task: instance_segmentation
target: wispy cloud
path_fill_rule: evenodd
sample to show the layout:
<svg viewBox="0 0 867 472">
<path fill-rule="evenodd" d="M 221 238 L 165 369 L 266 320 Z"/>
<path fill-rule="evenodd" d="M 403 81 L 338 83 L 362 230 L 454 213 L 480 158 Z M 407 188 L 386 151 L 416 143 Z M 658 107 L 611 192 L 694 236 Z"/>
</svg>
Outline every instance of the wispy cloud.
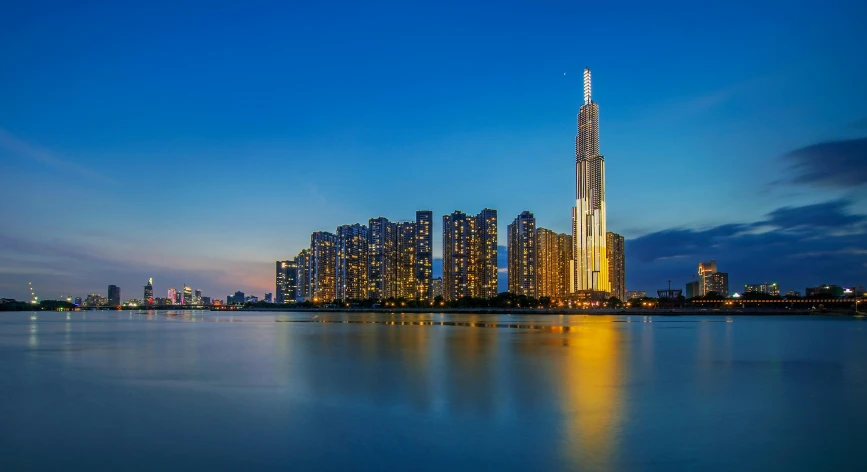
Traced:
<svg viewBox="0 0 867 472">
<path fill-rule="evenodd" d="M 867 184 L 867 138 L 822 142 L 791 151 L 781 157 L 789 164 L 792 177 L 777 181 L 771 185 L 790 184 L 795 184 L 813 187 L 844 189 L 859 187 Z"/>
<path fill-rule="evenodd" d="M 74 173 L 81 177 L 117 184 L 117 181 L 101 174 L 86 166 L 84 166 L 60 158 L 51 152 L 38 146 L 27 142 L 13 134 L 0 126 L 0 147 L 17 156 L 31 160 L 62 171 Z"/>
</svg>

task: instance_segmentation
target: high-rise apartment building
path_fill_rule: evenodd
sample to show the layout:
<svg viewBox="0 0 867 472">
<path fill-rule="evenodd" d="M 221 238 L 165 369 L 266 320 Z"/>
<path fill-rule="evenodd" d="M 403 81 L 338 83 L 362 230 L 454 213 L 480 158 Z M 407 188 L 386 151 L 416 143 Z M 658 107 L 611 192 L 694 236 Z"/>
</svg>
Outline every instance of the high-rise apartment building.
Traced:
<svg viewBox="0 0 867 472">
<path fill-rule="evenodd" d="M 398 298 L 415 299 L 417 294 L 417 286 L 415 274 L 416 266 L 416 224 L 413 222 L 401 222 L 397 224 L 397 238 L 395 264 L 394 296 Z"/>
<path fill-rule="evenodd" d="M 433 212 L 428 210 L 421 210 L 416 212 L 415 245 L 415 267 L 416 291 L 414 298 L 418 300 L 428 300 L 433 298 L 431 285 L 432 283 L 432 263 L 433 259 L 432 252 L 433 218 Z"/>
<path fill-rule="evenodd" d="M 431 300 L 435 299 L 438 297 L 443 297 L 443 277 L 432 278 L 431 285 Z"/>
<path fill-rule="evenodd" d="M 337 231 L 336 298 L 340 300 L 363 300 L 368 298 L 368 265 L 369 255 L 368 251 L 369 233 L 367 226 L 358 224 L 338 226 Z"/>
<path fill-rule="evenodd" d="M 322 231 L 312 233 L 310 250 L 311 258 L 310 289 L 313 302 L 319 302 L 330 303 L 336 299 L 336 272 L 337 250 L 337 238 L 335 234 Z"/>
<path fill-rule="evenodd" d="M 537 236 L 534 215 L 528 211 L 523 211 L 507 226 L 508 238 L 508 289 L 512 294 L 537 298 Z"/>
<path fill-rule="evenodd" d="M 310 249 L 302 249 L 296 257 L 295 260 L 297 266 L 296 277 L 297 289 L 295 299 L 296 301 L 301 302 L 307 301 L 312 299 L 310 285 L 311 287 L 311 253 Z"/>
<path fill-rule="evenodd" d="M 143 303 L 147 305 L 153 305 L 154 303 L 153 287 L 152 278 L 148 278 L 148 283 L 144 286 L 144 290 Z"/>
<path fill-rule="evenodd" d="M 369 253 L 368 271 L 369 297 L 375 299 L 383 299 L 395 296 L 396 263 L 397 233 L 397 225 L 386 218 L 380 217 L 369 219 L 369 243 L 368 247 Z"/>
<path fill-rule="evenodd" d="M 580 108 L 578 116 L 578 130 L 576 138 L 576 205 L 573 209 L 574 277 L 574 292 L 609 292 L 609 287 L 606 242 L 605 177 L 604 157 L 600 154 L 599 139 L 599 116 L 597 103 L 592 100 L 590 68 L 584 70 L 584 103 Z"/>
<path fill-rule="evenodd" d="M 606 235 L 606 246 L 610 287 L 610 296 L 615 297 L 622 301 L 625 299 L 626 288 L 625 279 L 626 272 L 625 263 L 625 238 L 621 235 L 609 231 Z"/>
<path fill-rule="evenodd" d="M 498 293 L 498 219 L 496 210 L 485 208 L 475 218 L 475 235 L 476 247 L 475 254 L 476 258 L 475 267 L 478 274 L 477 278 L 478 288 L 476 296 L 483 298 L 494 298 Z"/>
<path fill-rule="evenodd" d="M 113 306 L 119 306 L 121 303 L 121 299 L 120 288 L 115 285 L 108 285 L 108 305 Z"/>
<path fill-rule="evenodd" d="M 572 257 L 572 237 L 566 234 L 558 234 L 548 229 L 537 227 L 536 235 L 537 297 L 561 298 L 569 295 L 570 270 Z"/>
<path fill-rule="evenodd" d="M 458 211 L 443 216 L 443 295 L 446 300 L 456 300 L 466 296 L 489 298 L 497 295 L 497 210 L 486 209 L 474 217 L 470 216 Z"/>
</svg>

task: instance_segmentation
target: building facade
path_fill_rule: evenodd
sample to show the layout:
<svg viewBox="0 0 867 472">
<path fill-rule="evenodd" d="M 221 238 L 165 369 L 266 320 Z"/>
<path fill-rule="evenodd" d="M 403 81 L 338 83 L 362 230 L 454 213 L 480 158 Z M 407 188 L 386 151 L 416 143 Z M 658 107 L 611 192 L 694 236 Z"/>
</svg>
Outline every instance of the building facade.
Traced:
<svg viewBox="0 0 867 472">
<path fill-rule="evenodd" d="M 431 287 L 431 300 L 435 299 L 438 297 L 443 297 L 443 277 L 432 278 Z"/>
<path fill-rule="evenodd" d="M 416 224 L 413 222 L 401 222 L 396 224 L 397 230 L 397 236 L 394 273 L 395 277 L 393 288 L 393 296 L 397 298 L 415 299 L 417 292 L 417 287 L 415 274 L 416 266 Z"/>
<path fill-rule="evenodd" d="M 621 301 L 625 300 L 626 287 L 625 278 L 626 273 L 625 254 L 625 238 L 621 235 L 609 231 L 606 235 L 606 249 L 607 253 L 610 288 L 609 292 L 611 296 L 616 297 Z"/>
<path fill-rule="evenodd" d="M 368 298 L 368 263 L 369 255 L 368 251 L 369 233 L 367 226 L 357 224 L 344 225 L 337 228 L 337 294 L 336 298 L 340 300 L 363 300 Z"/>
<path fill-rule="evenodd" d="M 469 216 L 462 212 L 457 211 L 443 217 L 443 297 L 447 300 L 456 300 L 466 296 L 488 298 L 496 296 L 498 287 L 497 280 L 497 210 L 485 209 L 476 216 Z"/>
<path fill-rule="evenodd" d="M 148 278 L 148 283 L 144 286 L 144 290 L 143 303 L 147 305 L 154 305 L 154 300 L 153 287 L 152 278 Z"/>
<path fill-rule="evenodd" d="M 295 260 L 297 266 L 296 275 L 296 279 L 297 287 L 295 299 L 298 302 L 303 302 L 311 299 L 310 280 L 311 282 L 311 264 L 310 249 L 302 249 L 296 257 Z"/>
<path fill-rule="evenodd" d="M 191 287 L 184 285 L 183 290 L 183 295 L 182 304 L 185 305 L 192 305 L 193 303 L 193 292 L 191 288 Z"/>
<path fill-rule="evenodd" d="M 698 268 L 698 283 L 697 287 L 693 288 L 693 292 L 697 289 L 693 297 L 702 296 L 706 296 L 708 293 L 715 292 L 723 297 L 728 297 L 728 273 L 718 272 L 715 259 L 707 262 L 700 262 Z M 688 286 L 687 293 L 688 298 L 690 290 Z"/>
<path fill-rule="evenodd" d="M 313 302 L 331 303 L 336 299 L 336 273 L 337 251 L 337 238 L 335 234 L 322 231 L 312 233 L 310 251 L 310 293 Z"/>
<path fill-rule="evenodd" d="M 433 223 L 433 212 L 428 210 L 421 210 L 416 212 L 416 217 L 415 240 L 416 245 L 415 252 L 415 268 L 416 290 L 415 299 L 423 301 L 433 299 L 432 290 L 432 273 L 433 251 L 432 247 Z"/>
<path fill-rule="evenodd" d="M 584 103 L 580 108 L 578 116 L 578 129 L 576 139 L 576 204 L 573 209 L 574 277 L 573 292 L 606 292 L 610 291 L 606 244 L 605 171 L 604 157 L 600 154 L 599 139 L 599 116 L 597 103 L 592 100 L 591 87 L 591 73 L 588 67 L 584 72 Z"/>
<path fill-rule="evenodd" d="M 108 305 L 113 306 L 117 306 L 121 305 L 121 297 L 120 288 L 115 285 L 108 285 L 108 294 L 107 298 L 108 302 Z"/>
<path fill-rule="evenodd" d="M 381 217 L 369 219 L 369 232 L 368 293 L 370 298 L 377 299 L 383 299 L 395 296 L 394 290 L 396 277 L 396 269 L 397 225 L 386 218 Z"/>
<path fill-rule="evenodd" d="M 537 269 L 538 265 L 537 254 L 537 243 L 536 222 L 533 214 L 528 211 L 523 211 L 507 227 L 508 288 L 509 292 L 516 295 L 522 295 L 533 298 L 537 298 Z"/>
<path fill-rule="evenodd" d="M 744 293 L 752 293 L 763 294 L 775 297 L 780 295 L 779 289 L 776 283 L 762 283 L 758 284 L 746 284 L 744 288 Z"/>
</svg>

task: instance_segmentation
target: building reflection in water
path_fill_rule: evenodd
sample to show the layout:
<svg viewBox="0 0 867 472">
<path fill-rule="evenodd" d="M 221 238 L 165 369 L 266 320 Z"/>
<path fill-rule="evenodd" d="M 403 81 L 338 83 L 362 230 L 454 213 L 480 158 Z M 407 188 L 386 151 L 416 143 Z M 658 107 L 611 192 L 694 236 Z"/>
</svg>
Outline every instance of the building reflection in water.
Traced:
<svg viewBox="0 0 867 472">
<path fill-rule="evenodd" d="M 625 360 L 628 343 L 624 342 L 624 333 L 627 329 L 622 323 L 591 322 L 561 328 L 563 332 L 562 343 L 564 350 L 558 359 L 561 363 L 562 380 L 561 387 L 562 416 L 564 420 L 563 449 L 564 458 L 573 466 L 595 470 L 614 470 L 619 433 L 626 415 L 624 400 L 623 384 L 625 380 Z"/>
</svg>

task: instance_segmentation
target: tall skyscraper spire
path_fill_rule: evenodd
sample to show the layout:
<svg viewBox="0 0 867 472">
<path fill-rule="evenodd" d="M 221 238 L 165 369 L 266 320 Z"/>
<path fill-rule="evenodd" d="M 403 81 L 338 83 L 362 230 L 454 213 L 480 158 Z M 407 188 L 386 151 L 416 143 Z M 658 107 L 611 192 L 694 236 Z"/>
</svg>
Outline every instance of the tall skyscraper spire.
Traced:
<svg viewBox="0 0 867 472">
<path fill-rule="evenodd" d="M 604 157 L 599 153 L 598 104 L 591 100 L 591 73 L 588 67 L 584 72 L 584 104 L 580 107 L 576 140 L 576 204 L 573 210 L 573 229 L 574 261 L 572 291 L 610 292 L 606 245 L 605 180 Z"/>
</svg>

